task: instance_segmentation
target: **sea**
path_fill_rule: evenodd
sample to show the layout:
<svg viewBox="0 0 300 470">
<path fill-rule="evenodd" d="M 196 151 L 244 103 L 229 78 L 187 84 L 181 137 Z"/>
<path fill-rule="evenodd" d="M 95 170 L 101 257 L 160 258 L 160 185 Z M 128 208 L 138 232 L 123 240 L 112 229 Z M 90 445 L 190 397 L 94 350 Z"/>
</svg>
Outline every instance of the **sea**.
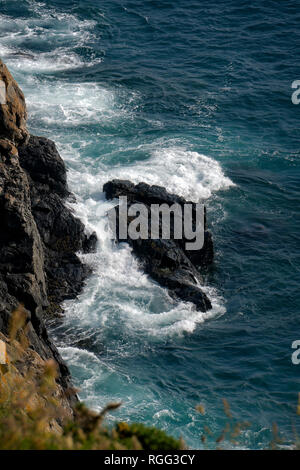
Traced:
<svg viewBox="0 0 300 470">
<path fill-rule="evenodd" d="M 96 231 L 99 240 L 96 254 L 78 255 L 94 269 L 79 298 L 64 303 L 64 317 L 51 323 L 51 335 L 70 369 L 81 399 L 94 410 L 101 410 L 108 402 L 123 402 L 119 410 L 106 416 L 109 427 L 117 421 L 138 422 L 157 427 L 176 437 L 182 437 L 190 448 L 266 449 L 276 441 L 282 448 L 291 448 L 300 432 L 300 418 L 297 414 L 300 386 L 300 367 L 292 359 L 292 344 L 300 339 L 300 163 L 300 107 L 292 102 L 293 82 L 300 79 L 300 4 L 299 0 L 74 0 L 0 0 L 0 57 L 7 65 L 26 95 L 30 133 L 53 138 L 67 166 L 69 186 L 77 201 L 67 203 L 86 225 L 88 233 Z M 142 272 L 128 245 L 113 243 L 107 230 L 107 212 L 111 206 L 102 193 L 103 184 L 113 178 L 158 185 L 189 200 L 205 202 L 209 229 L 213 235 L 215 250 L 214 264 L 204 276 L 202 287 L 212 301 L 212 309 L 205 313 L 197 312 L 192 304 L 172 299 L 166 291 Z"/>
</svg>

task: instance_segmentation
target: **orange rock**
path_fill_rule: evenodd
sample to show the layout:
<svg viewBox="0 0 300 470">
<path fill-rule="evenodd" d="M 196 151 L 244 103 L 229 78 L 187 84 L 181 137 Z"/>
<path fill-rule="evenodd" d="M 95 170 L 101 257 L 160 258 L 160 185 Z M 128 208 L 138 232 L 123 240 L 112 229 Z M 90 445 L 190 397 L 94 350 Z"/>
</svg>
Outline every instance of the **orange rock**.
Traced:
<svg viewBox="0 0 300 470">
<path fill-rule="evenodd" d="M 0 104 L 0 138 L 4 138 L 8 139 L 17 146 L 22 143 L 27 142 L 29 138 L 29 134 L 26 125 L 27 115 L 25 99 L 23 93 L 3 62 L 0 59 L 0 80 L 5 84 L 6 90 L 6 104 Z"/>
</svg>

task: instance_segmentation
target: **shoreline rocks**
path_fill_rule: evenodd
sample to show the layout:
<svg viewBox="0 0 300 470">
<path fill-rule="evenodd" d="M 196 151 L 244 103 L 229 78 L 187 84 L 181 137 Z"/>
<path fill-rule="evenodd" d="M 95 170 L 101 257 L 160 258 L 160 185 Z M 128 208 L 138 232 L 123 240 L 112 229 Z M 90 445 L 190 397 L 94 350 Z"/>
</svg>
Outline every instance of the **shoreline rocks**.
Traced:
<svg viewBox="0 0 300 470">
<path fill-rule="evenodd" d="M 19 154 L 20 164 L 27 174 L 30 188 L 31 209 L 42 241 L 44 254 L 44 266 L 46 278 L 48 300 L 52 303 L 52 311 L 56 305 L 65 300 L 75 298 L 82 289 L 85 279 L 91 272 L 90 268 L 82 263 L 76 254 L 78 252 L 86 253 L 95 251 L 97 240 L 96 233 L 86 236 L 84 224 L 73 215 L 70 209 L 66 207 L 65 202 L 70 195 L 67 185 L 66 167 L 57 150 L 54 142 L 43 137 L 30 136 L 28 143 L 19 147 Z"/>
<path fill-rule="evenodd" d="M 46 319 L 61 312 L 60 304 L 63 300 L 76 297 L 84 285 L 84 281 L 90 272 L 90 268 L 82 263 L 76 253 L 94 251 L 97 241 L 96 234 L 87 237 L 83 223 L 75 217 L 65 203 L 70 194 L 67 186 L 66 167 L 58 153 L 54 143 L 46 138 L 30 136 L 26 126 L 27 113 L 24 95 L 4 64 L 0 61 L 0 79 L 6 84 L 7 103 L 0 106 L 0 216 L 1 220 L 0 235 L 0 332 L 7 336 L 12 312 L 22 304 L 27 317 L 26 331 L 30 348 L 38 354 L 42 360 L 54 359 L 58 365 L 59 371 L 57 382 L 65 398 L 64 403 L 69 403 L 69 414 L 72 413 L 72 406 L 78 399 L 72 391 L 70 373 L 55 346 L 49 338 L 45 324 Z"/>
<path fill-rule="evenodd" d="M 172 237 L 172 229 L 170 239 L 151 239 L 150 233 L 148 239 L 140 239 L 134 240 L 129 237 L 122 239 L 118 238 L 118 242 L 126 242 L 130 244 L 144 271 L 162 286 L 167 288 L 172 297 L 194 303 L 197 310 L 204 312 L 212 308 L 210 301 L 199 285 L 202 280 L 201 271 L 205 270 L 213 261 L 213 245 L 211 233 L 207 230 L 205 219 L 204 246 L 199 250 L 185 250 L 186 238 L 178 240 Z M 110 200 L 123 196 L 127 196 L 127 210 L 135 203 L 143 203 L 150 214 L 150 204 L 165 204 L 170 206 L 177 202 L 182 208 L 184 204 L 191 204 L 193 209 L 193 224 L 196 210 L 196 203 L 189 202 L 178 196 L 167 192 L 164 188 L 157 186 L 150 186 L 144 182 L 136 185 L 129 181 L 121 180 L 113 180 L 106 183 L 103 187 L 106 198 Z M 117 234 L 119 234 L 118 226 L 119 222 L 119 211 L 117 207 L 116 211 L 117 217 Z M 128 225 L 131 220 L 128 218 Z"/>
</svg>

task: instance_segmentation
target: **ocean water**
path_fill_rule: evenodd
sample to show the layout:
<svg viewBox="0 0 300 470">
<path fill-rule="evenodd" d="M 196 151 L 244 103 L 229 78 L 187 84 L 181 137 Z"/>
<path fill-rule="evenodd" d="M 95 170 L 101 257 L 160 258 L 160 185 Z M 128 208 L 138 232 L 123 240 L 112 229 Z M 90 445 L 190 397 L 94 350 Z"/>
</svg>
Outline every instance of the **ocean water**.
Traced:
<svg viewBox="0 0 300 470">
<path fill-rule="evenodd" d="M 107 420 L 138 421 L 157 426 L 176 436 L 182 436 L 191 448 L 202 448 L 201 435 L 206 425 L 218 436 L 226 423 L 222 399 L 229 401 L 234 419 L 251 422 L 251 427 L 242 433 L 237 448 L 264 449 L 272 438 L 272 423 L 277 423 L 288 445 L 295 429 L 300 430 L 297 408 L 300 368 L 291 362 L 292 342 L 299 339 L 300 276 L 299 241 L 300 219 L 299 122 L 300 108 L 291 103 L 292 81 L 299 79 L 300 1 L 186 0 L 169 1 L 107 0 L 61 0 L 40 2 L 28 0 L 0 0 L 0 55 L 10 68 L 27 97 L 30 132 L 54 139 L 68 167 L 69 186 L 78 199 L 72 206 L 90 231 L 96 230 L 99 238 L 98 253 L 82 257 L 95 268 L 78 300 L 65 302 L 65 317 L 52 326 L 52 335 L 70 367 L 81 398 L 90 406 L 100 410 L 108 401 L 122 401 L 123 406 Z M 141 272 L 127 245 L 114 246 L 107 237 L 105 213 L 111 205 L 104 200 L 102 185 L 113 177 L 162 185 L 169 190 L 195 201 L 205 200 L 216 249 L 215 263 L 205 278 L 203 287 L 212 300 L 213 309 L 205 314 L 196 312 L 191 304 L 173 301 L 166 292 Z M 194 409 L 199 402 L 205 406 L 205 416 Z M 206 445 L 214 448 L 213 438 Z"/>
</svg>

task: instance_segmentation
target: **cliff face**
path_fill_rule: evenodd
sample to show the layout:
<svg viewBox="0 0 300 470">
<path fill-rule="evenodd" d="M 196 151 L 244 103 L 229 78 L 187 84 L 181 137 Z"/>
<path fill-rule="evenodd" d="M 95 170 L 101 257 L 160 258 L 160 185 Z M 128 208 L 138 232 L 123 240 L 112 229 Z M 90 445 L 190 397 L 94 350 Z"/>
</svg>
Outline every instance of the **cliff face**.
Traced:
<svg viewBox="0 0 300 470">
<path fill-rule="evenodd" d="M 3 62 L 0 60 L 0 80 L 5 83 L 6 91 L 6 103 L 4 106 L 0 106 L 0 137 L 11 141 L 17 145 L 27 141 L 29 137 L 29 134 L 26 127 L 27 114 L 25 100 L 23 93 Z"/>
<path fill-rule="evenodd" d="M 57 151 L 54 143 L 45 138 L 30 136 L 26 126 L 27 111 L 24 97 L 22 92 L 4 64 L 0 61 L 0 79 L 6 84 L 7 98 L 6 104 L 0 106 L 0 270 L 0 332 L 7 336 L 9 329 L 11 314 L 22 303 L 27 317 L 26 330 L 31 349 L 35 351 L 42 360 L 54 359 L 59 366 L 58 386 L 70 405 L 76 401 L 76 396 L 67 393 L 70 388 L 70 375 L 56 348 L 49 339 L 44 322 L 47 316 L 59 313 L 61 300 L 75 297 L 83 286 L 84 281 L 90 270 L 81 263 L 75 252 L 80 251 L 87 252 L 94 249 L 96 242 L 95 234 L 89 237 L 85 233 L 83 225 L 64 204 L 66 199 L 70 194 L 67 187 L 65 165 Z"/>
</svg>

